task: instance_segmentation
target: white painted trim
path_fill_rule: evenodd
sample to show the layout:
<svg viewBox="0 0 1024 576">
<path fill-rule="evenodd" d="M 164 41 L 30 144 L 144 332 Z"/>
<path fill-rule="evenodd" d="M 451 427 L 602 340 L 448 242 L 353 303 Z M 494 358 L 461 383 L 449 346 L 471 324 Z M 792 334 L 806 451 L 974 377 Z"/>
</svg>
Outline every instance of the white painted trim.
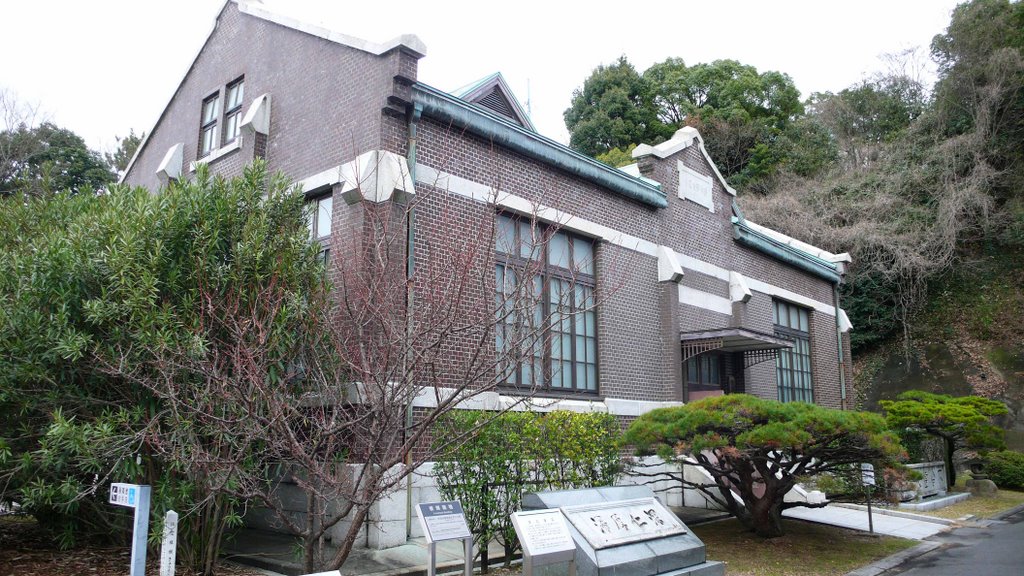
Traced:
<svg viewBox="0 0 1024 576">
<path fill-rule="evenodd" d="M 541 220 L 558 224 L 569 230 L 601 239 L 610 243 L 654 257 L 658 256 L 660 246 L 656 244 L 550 207 L 533 203 L 524 198 L 501 191 L 489 186 L 442 172 L 435 168 L 422 164 L 416 164 L 416 179 L 418 183 L 436 187 L 478 201 L 492 204 L 528 215 L 533 215 Z M 836 311 L 833 306 L 753 278 L 745 277 L 747 285 L 750 289 L 789 301 L 834 316 Z M 684 268 L 716 278 L 729 283 L 731 271 L 683 254 L 676 253 L 680 265 Z M 303 181 L 322 181 L 329 174 L 337 174 L 340 167 L 329 170 Z M 716 302 L 713 309 L 717 311 L 722 307 Z M 304 187 L 308 191 L 314 187 Z"/>
<path fill-rule="evenodd" d="M 383 43 L 376 43 L 348 35 L 320 26 L 268 10 L 260 2 L 251 3 L 245 0 L 234 0 L 238 6 L 240 12 L 255 17 L 322 38 L 338 44 L 353 48 L 376 55 L 381 55 L 399 47 L 404 47 L 421 56 L 426 55 L 426 46 L 417 36 L 410 34 L 401 35 Z"/>
<path fill-rule="evenodd" d="M 725 190 L 732 196 L 736 196 L 736 191 L 727 183 L 705 148 L 703 139 L 694 127 L 684 127 L 675 132 L 671 139 L 655 146 L 640 144 L 633 150 L 632 157 L 638 159 L 649 155 L 653 155 L 661 159 L 666 158 L 688 147 L 696 141 L 699 149 Z"/>
<path fill-rule="evenodd" d="M 679 303 L 726 315 L 732 316 L 732 300 L 684 286 L 678 286 Z"/>
<path fill-rule="evenodd" d="M 680 406 L 682 402 L 668 402 L 644 401 L 614 398 L 606 398 L 602 400 L 589 400 L 583 399 L 526 397 L 502 394 L 494 391 L 477 394 L 461 401 L 456 405 L 456 409 L 469 410 L 484 410 L 495 411 L 499 410 L 549 412 L 557 410 L 563 410 L 581 413 L 607 413 L 618 416 L 638 416 L 658 408 Z M 454 389 L 448 388 L 435 389 L 431 387 L 420 387 L 413 402 L 413 407 L 424 408 L 436 408 L 438 396 L 447 398 L 454 394 Z"/>
<path fill-rule="evenodd" d="M 354 180 L 351 163 L 346 163 L 323 171 L 296 182 L 302 191 L 309 192 L 327 186 L 350 180 Z"/>
<path fill-rule="evenodd" d="M 433 186 L 474 200 L 491 204 L 526 215 L 530 215 L 542 221 L 557 224 L 564 229 L 604 240 L 610 243 L 654 257 L 658 255 L 658 245 L 642 239 L 544 205 L 532 202 L 525 198 L 504 192 L 490 186 L 445 173 L 426 165 L 416 164 L 416 179 L 418 183 Z"/>
<path fill-rule="evenodd" d="M 155 173 L 163 185 L 168 184 L 170 180 L 179 178 L 181 174 L 183 162 L 183 143 L 177 143 L 169 148 Z"/>
<path fill-rule="evenodd" d="M 363 199 L 376 203 L 387 201 L 394 197 L 397 202 L 405 202 L 415 191 L 406 158 L 393 152 L 382 150 L 373 150 L 362 154 L 348 164 L 349 168 L 345 173 L 353 176 L 342 181 L 340 193 L 349 204 L 355 203 L 361 195 Z"/>
<path fill-rule="evenodd" d="M 336 184 L 342 185 L 340 192 L 345 200 L 351 203 L 357 201 L 360 194 L 366 199 L 375 202 L 379 202 L 390 199 L 394 195 L 397 201 L 402 202 L 406 200 L 405 196 L 415 195 L 415 189 L 405 157 L 389 151 L 380 150 L 363 153 L 353 160 L 301 180 L 296 183 L 305 193 Z"/>
<path fill-rule="evenodd" d="M 200 164 L 208 164 L 217 160 L 222 157 L 235 151 L 241 148 L 243 137 L 241 134 L 226 145 L 215 149 L 205 156 L 189 163 L 189 171 L 193 173 L 196 171 L 196 167 Z"/>
<path fill-rule="evenodd" d="M 814 300 L 810 298 L 785 289 L 762 282 L 758 280 L 748 279 L 748 284 L 751 289 L 779 299 L 786 300 L 791 302 L 831 316 L 836 316 L 835 308 L 831 305 Z"/>
<path fill-rule="evenodd" d="M 848 317 L 846 312 L 841 307 L 839 310 L 839 329 L 841 333 L 846 333 L 853 329 L 853 326 Z"/>
<path fill-rule="evenodd" d="M 269 135 L 271 107 L 271 97 L 269 93 L 265 93 L 254 100 L 250 105 L 244 117 L 240 129 L 265 135 Z"/>
<path fill-rule="evenodd" d="M 824 303 L 771 284 L 749 277 L 744 277 L 749 289 L 801 305 L 829 315 L 835 316 L 835 309 L 832 305 Z M 701 261 L 686 255 L 679 254 L 680 264 L 685 268 L 707 275 L 711 276 L 726 282 L 730 282 L 730 275 L 731 271 L 706 262 Z"/>
<path fill-rule="evenodd" d="M 658 246 L 658 282 L 674 282 L 678 283 L 683 277 L 684 273 L 679 263 L 675 252 L 670 248 L 666 246 Z"/>
<path fill-rule="evenodd" d="M 731 271 L 729 284 L 730 286 L 730 298 L 732 302 L 739 302 L 746 303 L 751 299 L 752 295 L 743 275 L 735 271 Z"/>
</svg>

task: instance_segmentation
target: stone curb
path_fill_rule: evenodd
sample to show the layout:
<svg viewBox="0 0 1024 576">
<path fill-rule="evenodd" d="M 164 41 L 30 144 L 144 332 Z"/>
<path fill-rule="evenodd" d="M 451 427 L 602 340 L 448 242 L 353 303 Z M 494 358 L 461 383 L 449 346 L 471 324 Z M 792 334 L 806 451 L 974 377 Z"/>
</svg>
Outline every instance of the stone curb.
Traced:
<svg viewBox="0 0 1024 576">
<path fill-rule="evenodd" d="M 990 519 L 995 520 L 1004 520 L 1004 519 L 1021 512 L 1024 511 L 1024 504 L 1023 504 L 997 514 L 991 517 Z"/>
<path fill-rule="evenodd" d="M 856 570 L 847 573 L 845 576 L 876 576 L 885 572 L 911 559 L 920 556 L 942 546 L 939 542 L 923 541 L 918 545 L 869 564 Z"/>
<path fill-rule="evenodd" d="M 950 526 L 957 521 L 948 519 L 935 517 L 927 515 L 875 507 L 873 505 L 872 510 L 872 514 L 878 514 L 932 523 Z M 835 503 L 834 506 L 867 512 L 867 507 L 862 505 L 847 503 Z"/>
</svg>

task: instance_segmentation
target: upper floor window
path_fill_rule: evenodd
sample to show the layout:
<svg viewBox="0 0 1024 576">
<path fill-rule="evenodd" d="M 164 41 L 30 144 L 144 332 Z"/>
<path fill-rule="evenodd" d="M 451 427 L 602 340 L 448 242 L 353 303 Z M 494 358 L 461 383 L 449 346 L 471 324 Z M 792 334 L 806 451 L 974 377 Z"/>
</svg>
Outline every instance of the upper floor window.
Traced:
<svg viewBox="0 0 1024 576">
<path fill-rule="evenodd" d="M 777 373 L 779 400 L 813 402 L 813 388 L 810 345 L 809 320 L 809 310 L 784 301 L 774 300 L 773 305 L 773 321 L 776 335 L 793 342 L 793 348 L 780 350 L 777 362 Z"/>
<path fill-rule="evenodd" d="M 215 93 L 204 100 L 202 106 L 199 156 L 204 157 L 214 150 L 217 146 L 217 124 L 219 117 L 219 93 Z"/>
<path fill-rule="evenodd" d="M 321 247 L 320 254 L 321 260 L 326 262 L 329 256 L 329 243 L 331 232 L 333 200 L 330 194 L 312 198 L 309 203 L 310 208 L 308 224 L 310 233 L 310 240 L 319 243 Z"/>
<path fill-rule="evenodd" d="M 225 104 L 224 137 L 223 142 L 226 144 L 232 142 L 239 136 L 242 119 L 242 106 L 244 95 L 244 80 L 240 79 L 227 86 L 226 93 Z"/>
<path fill-rule="evenodd" d="M 545 227 L 528 219 L 499 214 L 497 218 L 496 241 L 496 298 L 498 321 L 496 332 L 496 349 L 510 358 L 503 363 L 501 380 L 504 384 L 570 392 L 597 392 L 596 320 L 594 306 L 595 271 L 593 242 L 589 239 Z"/>
</svg>

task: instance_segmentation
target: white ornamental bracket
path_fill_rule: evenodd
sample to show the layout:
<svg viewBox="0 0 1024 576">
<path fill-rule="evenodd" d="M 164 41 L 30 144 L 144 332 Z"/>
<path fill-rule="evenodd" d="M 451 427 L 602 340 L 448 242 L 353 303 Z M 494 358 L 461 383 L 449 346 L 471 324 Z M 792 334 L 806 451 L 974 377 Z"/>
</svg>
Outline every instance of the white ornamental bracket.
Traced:
<svg viewBox="0 0 1024 576">
<path fill-rule="evenodd" d="M 361 155 L 344 167 L 343 171 L 344 179 L 341 185 L 341 194 L 347 204 L 351 205 L 363 200 L 379 203 L 394 199 L 397 203 L 404 204 L 415 194 L 415 189 L 406 158 L 390 151 L 374 150 Z"/>
</svg>

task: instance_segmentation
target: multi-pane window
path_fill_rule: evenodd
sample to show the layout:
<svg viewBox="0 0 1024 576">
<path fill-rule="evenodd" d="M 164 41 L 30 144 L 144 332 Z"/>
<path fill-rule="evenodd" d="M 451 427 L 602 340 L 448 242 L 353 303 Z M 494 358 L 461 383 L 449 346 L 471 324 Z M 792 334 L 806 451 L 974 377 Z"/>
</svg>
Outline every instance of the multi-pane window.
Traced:
<svg viewBox="0 0 1024 576">
<path fill-rule="evenodd" d="M 688 359 L 686 363 L 686 373 L 687 389 L 691 391 L 698 390 L 721 390 L 721 356 L 712 352 L 708 352 Z"/>
<path fill-rule="evenodd" d="M 203 101 L 201 113 L 202 114 L 201 123 L 199 157 L 204 157 L 214 150 L 217 146 L 217 123 L 219 116 L 219 92 L 207 98 Z"/>
<path fill-rule="evenodd" d="M 310 213 L 308 223 L 310 234 L 310 240 L 319 243 L 321 247 L 320 256 L 325 263 L 328 259 L 331 230 L 333 201 L 331 195 L 326 195 L 313 198 L 309 201 Z"/>
<path fill-rule="evenodd" d="M 592 240 L 545 227 L 529 219 L 500 214 L 497 218 L 496 243 L 496 306 L 497 314 L 496 345 L 498 352 L 509 359 L 503 366 L 502 382 L 510 385 L 545 388 L 552 391 L 597 392 L 597 356 L 594 296 L 595 277 Z"/>
<path fill-rule="evenodd" d="M 244 81 L 240 79 L 227 86 L 225 102 L 225 117 L 224 124 L 225 126 L 223 142 L 226 144 L 232 142 L 239 136 L 242 119 L 242 104 L 244 96 Z"/>
<path fill-rule="evenodd" d="M 780 350 L 777 362 L 777 373 L 779 400 L 786 402 L 791 401 L 813 402 L 813 390 L 809 326 L 809 310 L 783 301 L 775 300 L 773 304 L 773 320 L 776 335 L 791 341 L 794 348 Z"/>
</svg>

